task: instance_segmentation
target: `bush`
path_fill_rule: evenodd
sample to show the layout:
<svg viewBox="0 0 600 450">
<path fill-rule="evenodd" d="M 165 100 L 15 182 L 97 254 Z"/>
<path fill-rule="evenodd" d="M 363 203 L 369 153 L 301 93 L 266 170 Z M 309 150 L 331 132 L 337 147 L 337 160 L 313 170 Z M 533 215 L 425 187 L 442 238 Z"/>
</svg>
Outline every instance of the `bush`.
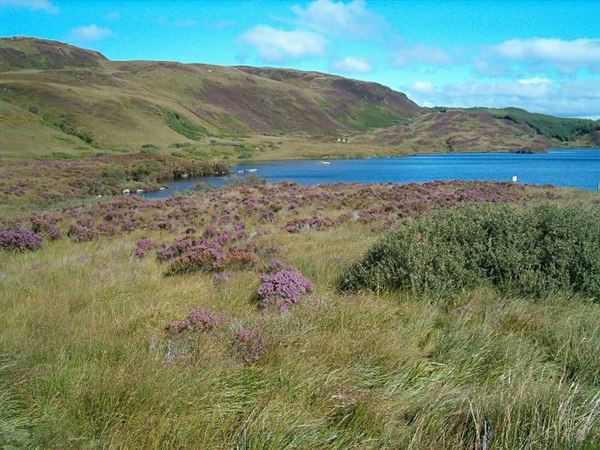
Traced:
<svg viewBox="0 0 600 450">
<path fill-rule="evenodd" d="M 42 237 L 38 234 L 32 231 L 22 228 L 17 228 L 13 229 L 7 229 L 0 231 L 0 249 L 23 252 L 29 250 L 39 250 L 42 246 Z"/>
<path fill-rule="evenodd" d="M 368 251 L 364 258 L 347 269 L 339 281 L 339 288 L 348 291 L 360 289 L 381 290 L 410 290 L 419 295 L 427 295 L 433 299 L 449 299 L 467 289 L 484 284 L 492 285 L 503 293 L 540 298 L 559 291 L 600 299 L 600 209 L 596 207 L 573 206 L 567 207 L 545 204 L 520 211 L 509 205 L 470 205 L 440 212 L 412 224 L 406 223 L 388 233 Z"/>
<path fill-rule="evenodd" d="M 225 315 L 219 316 L 203 308 L 191 312 L 186 321 L 171 321 L 166 323 L 163 329 L 168 335 L 179 335 L 182 333 L 189 331 L 209 331 L 221 324 L 228 322 L 229 318 Z"/>
<path fill-rule="evenodd" d="M 286 312 L 292 304 L 299 303 L 304 294 L 313 292 L 314 288 L 313 284 L 299 272 L 291 270 L 283 270 L 273 274 L 263 275 L 260 280 L 261 284 L 258 290 L 258 297 L 261 309 L 266 309 L 270 306 L 276 306 L 280 312 Z"/>
<path fill-rule="evenodd" d="M 162 117 L 167 125 L 176 132 L 192 140 L 196 140 L 208 132 L 207 130 L 203 127 L 193 122 L 185 116 L 179 113 L 164 107 L 160 107 Z"/>
<path fill-rule="evenodd" d="M 248 151 L 243 151 L 238 155 L 238 159 L 248 159 L 252 158 L 253 155 L 254 154 Z"/>
</svg>

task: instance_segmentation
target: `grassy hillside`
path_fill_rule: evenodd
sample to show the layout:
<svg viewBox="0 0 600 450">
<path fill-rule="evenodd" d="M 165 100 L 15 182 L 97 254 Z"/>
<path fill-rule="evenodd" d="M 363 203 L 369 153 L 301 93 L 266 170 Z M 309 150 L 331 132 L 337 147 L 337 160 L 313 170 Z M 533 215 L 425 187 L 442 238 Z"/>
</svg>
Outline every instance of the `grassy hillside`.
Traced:
<svg viewBox="0 0 600 450">
<path fill-rule="evenodd" d="M 164 149 L 176 144 L 188 143 L 200 146 L 208 144 L 209 140 L 235 136 L 293 134 L 301 136 L 332 136 L 389 125 L 406 117 L 420 114 L 421 109 L 403 95 L 380 85 L 355 81 L 324 74 L 293 71 L 227 67 L 161 62 L 112 62 L 99 55 L 59 43 L 25 38 L 1 40 L 4 52 L 0 54 L 0 106 L 2 113 L 0 127 L 7 130 L 0 150 L 5 157 L 28 157 L 47 152 L 48 147 L 84 153 L 86 150 L 123 148 L 133 151 L 148 143 Z M 45 146 L 27 145 L 26 135 L 40 134 L 47 138 Z"/>
<path fill-rule="evenodd" d="M 374 132 L 371 136 L 365 137 L 365 142 L 374 141 L 383 142 L 392 147 L 405 148 L 418 152 L 425 148 L 431 151 L 444 152 L 503 151 L 537 152 L 544 151 L 553 146 L 553 140 L 536 132 L 532 127 L 502 118 L 496 118 L 487 113 L 457 110 L 451 110 L 446 112 L 430 112 L 419 116 L 404 125 L 392 127 Z"/>
<path fill-rule="evenodd" d="M 192 158 L 267 159 L 330 156 L 390 155 L 420 152 L 477 151 L 542 151 L 555 145 L 594 145 L 594 128 L 586 122 L 568 127 L 566 132 L 552 132 L 555 122 L 549 125 L 537 116 L 495 111 L 445 112 L 422 109 L 401 93 L 378 84 L 353 80 L 327 74 L 286 69 L 218 66 L 149 61 L 110 61 L 100 54 L 61 43 L 30 38 L 0 39 L 0 158 L 5 159 L 26 159 L 62 153 L 78 158 L 92 156 L 98 152 L 138 152 L 144 146 L 152 146 L 159 152 L 167 154 L 177 152 Z M 351 144 L 338 146 L 338 139 Z"/>
<path fill-rule="evenodd" d="M 381 449 L 458 449 L 505 448 L 539 449 L 596 448 L 600 438 L 599 391 L 600 305 L 583 296 L 555 293 L 542 301 L 502 294 L 484 287 L 468 289 L 450 303 L 440 304 L 406 293 L 361 291 L 343 296 L 336 290 L 336 281 L 383 233 L 401 221 L 414 221 L 435 211 L 464 203 L 496 202 L 523 205 L 548 201 L 566 203 L 573 197 L 590 204 L 594 194 L 496 183 L 435 182 L 422 185 L 256 185 L 158 201 L 131 198 L 74 207 L 3 221 L 16 231 L 0 233 L 0 375 L 0 448 L 108 448 Z M 276 302 L 290 300 L 289 294 L 299 294 L 281 310 Z M 23 243 L 23 253 L 10 245 Z M 273 280 L 282 280 L 283 290 L 276 287 Z"/>
<path fill-rule="evenodd" d="M 489 114 L 496 118 L 507 120 L 534 130 L 538 134 L 547 138 L 566 144 L 572 142 L 583 140 L 588 140 L 593 144 L 600 145 L 599 133 L 600 131 L 600 121 L 596 120 L 556 117 L 548 115 L 536 113 L 532 113 L 522 109 L 516 108 L 472 108 L 462 109 L 432 108 L 436 111 L 471 111 L 479 113 Z"/>
<path fill-rule="evenodd" d="M 37 70 L 54 69 L 61 69 L 67 67 L 97 67 L 107 59 L 98 52 L 81 49 L 71 45 L 44 40 L 20 37 L 0 39 L 0 72 L 21 69 L 33 69 Z"/>
</svg>

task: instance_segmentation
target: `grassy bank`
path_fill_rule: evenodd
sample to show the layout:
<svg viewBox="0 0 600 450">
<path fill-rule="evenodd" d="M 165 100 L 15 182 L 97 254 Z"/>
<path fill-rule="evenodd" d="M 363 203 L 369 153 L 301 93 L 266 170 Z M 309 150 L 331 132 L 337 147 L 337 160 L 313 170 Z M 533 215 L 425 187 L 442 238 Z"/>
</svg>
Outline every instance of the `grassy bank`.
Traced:
<svg viewBox="0 0 600 450">
<path fill-rule="evenodd" d="M 10 220 L 12 226 L 37 229 L 43 236 L 54 226 L 60 236 L 56 241 L 45 237 L 40 251 L 0 253 L 0 446 L 56 448 L 361 448 L 481 448 L 486 439 L 490 448 L 595 448 L 600 438 L 599 396 L 600 305 L 581 297 L 556 295 L 542 302 L 516 297 L 508 298 L 484 287 L 466 291 L 450 305 L 441 306 L 405 293 L 355 293 L 342 296 L 335 288 L 343 269 L 356 261 L 387 230 L 400 220 L 411 220 L 460 203 L 498 202 L 522 205 L 548 201 L 563 203 L 572 201 L 566 192 L 498 183 L 445 183 L 399 186 L 332 185 L 324 187 L 304 187 L 291 184 L 244 187 L 163 201 L 117 200 L 83 208 L 69 208 L 35 219 Z M 276 264 L 299 271 L 314 284 L 314 290 L 283 314 L 275 310 L 262 311 L 255 301 L 262 277 Z M 188 263 L 212 238 L 224 242 L 220 248 L 228 258 L 250 251 L 257 257 L 253 264 L 215 269 L 191 264 L 186 274 L 166 276 L 173 259 L 156 257 L 188 237 L 196 242 L 181 248 Z M 183 319 L 201 308 L 227 318 L 224 323 L 174 334 L 164 331 L 165 324 Z M 238 345 L 241 330 L 259 335 L 250 360 L 247 347 Z M 141 238 L 153 241 L 158 247 L 142 252 Z M 592 194 L 577 192 L 578 199 L 590 203 Z"/>
<path fill-rule="evenodd" d="M 229 167 L 226 162 L 213 160 L 205 161 L 159 154 L 145 153 L 136 153 L 88 158 L 11 161 L 3 161 L 0 176 L 0 213 L 23 209 L 43 209 L 77 200 L 90 199 L 96 197 L 120 195 L 125 188 L 133 193 L 140 189 L 146 191 L 158 190 L 161 182 L 178 179 L 184 176 L 196 177 L 229 174 Z"/>
</svg>

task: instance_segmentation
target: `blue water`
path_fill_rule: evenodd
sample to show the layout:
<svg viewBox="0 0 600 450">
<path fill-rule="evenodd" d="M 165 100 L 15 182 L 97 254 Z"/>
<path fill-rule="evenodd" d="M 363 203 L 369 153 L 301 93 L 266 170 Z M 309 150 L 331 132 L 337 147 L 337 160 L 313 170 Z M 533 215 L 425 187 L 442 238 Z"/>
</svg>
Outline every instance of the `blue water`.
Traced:
<svg viewBox="0 0 600 450">
<path fill-rule="evenodd" d="M 579 149 L 575 150 L 557 150 L 539 154 L 493 153 L 473 153 L 411 156 L 404 157 L 337 160 L 331 160 L 329 165 L 317 160 L 306 160 L 263 162 L 245 166 L 236 167 L 233 171 L 252 168 L 258 169 L 254 174 L 270 182 L 292 181 L 302 184 L 312 184 L 342 182 L 359 182 L 363 183 L 384 182 L 394 182 L 401 183 L 440 180 L 484 180 L 511 181 L 513 176 L 517 176 L 520 183 L 541 184 L 595 190 L 600 179 L 600 149 Z M 232 179 L 242 177 L 247 175 L 235 175 L 227 177 L 213 177 L 185 180 L 167 183 L 169 190 L 145 194 L 147 197 L 156 198 L 170 197 L 176 191 L 182 192 L 200 182 L 222 185 Z"/>
</svg>

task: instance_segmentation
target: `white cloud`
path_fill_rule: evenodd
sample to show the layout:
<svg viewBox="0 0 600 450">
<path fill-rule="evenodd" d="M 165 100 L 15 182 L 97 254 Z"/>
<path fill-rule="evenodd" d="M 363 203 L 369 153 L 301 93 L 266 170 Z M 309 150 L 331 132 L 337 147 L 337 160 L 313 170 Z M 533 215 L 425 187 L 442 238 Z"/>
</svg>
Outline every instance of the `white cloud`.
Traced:
<svg viewBox="0 0 600 450">
<path fill-rule="evenodd" d="M 394 50 L 394 54 L 393 65 L 396 67 L 406 67 L 414 64 L 435 65 L 448 64 L 452 63 L 455 59 L 451 53 L 441 48 L 419 44 L 397 44 Z"/>
<path fill-rule="evenodd" d="M 112 32 L 109 28 L 105 28 L 99 27 L 94 24 L 84 26 L 73 29 L 71 32 L 74 38 L 81 41 L 90 41 L 103 39 L 111 36 Z"/>
<path fill-rule="evenodd" d="M 310 31 L 289 31 L 277 29 L 263 25 L 259 25 L 247 31 L 241 36 L 241 40 L 255 47 L 259 55 L 263 60 L 271 62 L 283 62 L 292 59 L 308 56 L 323 56 L 326 42 L 324 38 Z"/>
<path fill-rule="evenodd" d="M 376 32 L 380 25 L 384 23 L 383 19 L 367 10 L 364 0 L 353 0 L 347 3 L 343 1 L 325 0 L 316 0 L 309 3 L 304 9 L 296 5 L 292 7 L 292 11 L 297 15 L 300 26 L 314 30 L 324 34 L 343 35 L 346 37 L 366 37 Z"/>
<path fill-rule="evenodd" d="M 343 73 L 366 73 L 371 72 L 372 69 L 369 63 L 365 60 L 361 58 L 350 57 L 346 57 L 346 58 L 332 62 L 330 67 L 335 71 Z"/>
<path fill-rule="evenodd" d="M 537 112 L 561 116 L 593 116 L 600 115 L 600 79 L 594 80 L 570 80 L 562 82 L 554 82 L 546 78 L 537 77 L 503 82 L 487 81 L 458 82 L 436 87 L 431 84 L 431 89 L 422 89 L 426 84 L 414 84 L 405 88 L 409 96 L 420 104 L 429 106 L 474 107 L 472 106 L 501 107 L 514 106 Z"/>
<path fill-rule="evenodd" d="M 524 65 L 551 65 L 563 72 L 572 72 L 584 68 L 595 70 L 600 70 L 600 39 L 582 39 L 568 40 L 545 38 L 536 38 L 534 39 L 512 39 L 490 47 L 484 50 L 483 57 L 517 62 Z"/>
<path fill-rule="evenodd" d="M 434 93 L 435 89 L 432 83 L 427 81 L 417 81 L 411 85 L 409 89 L 412 92 L 420 93 L 425 94 L 429 94 Z"/>
<path fill-rule="evenodd" d="M 383 18 L 367 10 L 364 0 L 339 1 L 333 0 L 313 0 L 305 6 L 294 5 L 290 8 L 296 17 L 275 19 L 288 25 L 292 30 L 280 29 L 263 24 L 255 26 L 240 36 L 240 41 L 253 46 L 262 60 L 269 62 L 282 62 L 306 56 L 325 56 L 325 46 L 329 43 L 335 44 L 335 40 L 364 39 L 376 38 L 378 33 L 386 23 Z M 366 73 L 371 71 L 371 67 L 366 61 L 355 58 L 348 58 L 330 62 L 330 67 L 341 72 Z"/>
<path fill-rule="evenodd" d="M 0 6 L 4 6 L 21 7 L 26 8 L 32 10 L 41 10 L 53 13 L 58 13 L 58 8 L 52 4 L 49 0 L 0 0 Z"/>
</svg>

